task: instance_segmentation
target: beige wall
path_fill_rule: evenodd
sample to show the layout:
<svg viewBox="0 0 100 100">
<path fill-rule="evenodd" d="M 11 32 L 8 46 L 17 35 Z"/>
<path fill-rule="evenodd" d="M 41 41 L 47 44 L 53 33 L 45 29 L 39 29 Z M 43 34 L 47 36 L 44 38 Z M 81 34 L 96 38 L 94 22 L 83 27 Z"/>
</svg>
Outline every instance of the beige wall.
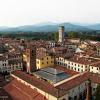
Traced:
<svg viewBox="0 0 100 100">
<path fill-rule="evenodd" d="M 99 70 L 100 67 L 98 67 L 90 66 L 90 72 L 96 73 L 100 74 L 100 68 Z"/>
<path fill-rule="evenodd" d="M 57 58 L 56 59 L 57 65 L 59 65 L 66 67 L 65 68 L 73 70 L 79 72 L 83 72 L 87 70 L 88 70 L 89 65 L 88 67 L 88 65 L 81 64 L 74 62 L 68 60 L 61 57 Z M 59 64 L 58 63 L 59 61 Z M 60 63 L 61 63 L 62 64 L 60 64 Z"/>
</svg>

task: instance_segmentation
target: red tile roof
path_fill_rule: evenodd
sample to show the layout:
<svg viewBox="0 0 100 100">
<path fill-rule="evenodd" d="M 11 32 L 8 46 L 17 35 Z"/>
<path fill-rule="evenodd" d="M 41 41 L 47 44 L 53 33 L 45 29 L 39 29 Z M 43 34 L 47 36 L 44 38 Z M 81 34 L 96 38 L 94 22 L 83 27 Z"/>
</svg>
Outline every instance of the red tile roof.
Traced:
<svg viewBox="0 0 100 100">
<path fill-rule="evenodd" d="M 3 88 L 10 94 L 13 99 L 14 100 L 47 100 L 43 95 L 39 93 L 34 89 L 34 90 L 30 88 L 30 87 L 25 85 L 19 81 L 15 79 L 14 80 Z"/>
<path fill-rule="evenodd" d="M 100 68 L 100 61 L 94 63 L 92 63 L 91 66 L 98 67 Z"/>
<path fill-rule="evenodd" d="M 95 74 L 91 73 L 90 76 L 91 81 L 94 83 L 100 84 L 100 74 Z"/>
<path fill-rule="evenodd" d="M 100 42 L 99 42 L 95 44 L 97 48 L 100 48 Z"/>
<path fill-rule="evenodd" d="M 91 74 L 88 72 L 81 73 L 79 76 L 75 77 L 73 77 L 73 79 L 66 81 L 66 82 L 59 85 L 55 87 L 48 83 L 48 82 L 41 80 L 38 79 L 32 75 L 27 74 L 21 71 L 16 71 L 12 73 L 14 74 L 12 75 L 14 75 L 29 83 L 34 86 L 35 86 L 40 89 L 46 92 L 47 93 L 48 93 L 56 97 L 60 97 L 66 94 L 68 90 L 69 90 L 81 84 L 87 80 L 89 79 L 94 83 L 100 83 L 100 75 L 92 74 Z"/>
<path fill-rule="evenodd" d="M 58 93 L 57 95 L 58 92 L 58 89 L 54 88 L 54 86 L 43 80 L 40 80 L 35 77 L 35 76 L 27 74 L 24 72 L 20 71 L 16 71 L 12 73 L 14 75 L 29 83 L 34 86 L 35 86 L 40 89 L 54 96 L 58 97 Z M 63 94 L 63 93 L 62 92 L 62 94 Z"/>
<path fill-rule="evenodd" d="M 56 88 L 61 89 L 67 91 L 79 85 L 87 80 L 88 80 L 89 73 L 87 72 L 85 73 L 84 73 L 66 82 L 56 87 Z"/>
<path fill-rule="evenodd" d="M 88 65 L 89 63 L 89 65 L 98 61 L 100 60 L 89 58 L 76 56 L 77 55 L 74 56 L 68 60 L 74 62 L 81 64 Z"/>
</svg>

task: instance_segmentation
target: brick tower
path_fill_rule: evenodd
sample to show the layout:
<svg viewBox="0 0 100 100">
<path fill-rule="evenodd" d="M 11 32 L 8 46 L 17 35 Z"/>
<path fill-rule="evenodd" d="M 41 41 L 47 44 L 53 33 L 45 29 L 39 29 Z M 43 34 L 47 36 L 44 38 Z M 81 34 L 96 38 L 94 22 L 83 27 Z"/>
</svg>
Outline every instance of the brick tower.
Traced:
<svg viewBox="0 0 100 100">
<path fill-rule="evenodd" d="M 28 48 L 26 50 L 27 60 L 26 65 L 26 69 L 27 73 L 30 73 L 36 70 L 36 47 L 31 45 L 32 46 L 28 46 Z"/>
</svg>

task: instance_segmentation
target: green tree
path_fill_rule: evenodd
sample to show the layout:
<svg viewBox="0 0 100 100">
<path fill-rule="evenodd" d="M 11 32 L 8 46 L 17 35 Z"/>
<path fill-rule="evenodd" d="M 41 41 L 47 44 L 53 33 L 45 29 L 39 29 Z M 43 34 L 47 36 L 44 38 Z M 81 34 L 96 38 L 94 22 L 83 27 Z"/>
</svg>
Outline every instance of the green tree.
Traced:
<svg viewBox="0 0 100 100">
<path fill-rule="evenodd" d="M 79 34 L 78 36 L 78 32 L 69 32 L 68 35 L 69 38 L 78 38 Z"/>
<path fill-rule="evenodd" d="M 95 100 L 100 100 L 100 83 L 97 87 L 97 88 L 95 96 L 96 97 Z"/>
<path fill-rule="evenodd" d="M 58 32 L 56 32 L 52 34 L 53 40 L 57 42 L 59 38 L 59 36 Z"/>
</svg>

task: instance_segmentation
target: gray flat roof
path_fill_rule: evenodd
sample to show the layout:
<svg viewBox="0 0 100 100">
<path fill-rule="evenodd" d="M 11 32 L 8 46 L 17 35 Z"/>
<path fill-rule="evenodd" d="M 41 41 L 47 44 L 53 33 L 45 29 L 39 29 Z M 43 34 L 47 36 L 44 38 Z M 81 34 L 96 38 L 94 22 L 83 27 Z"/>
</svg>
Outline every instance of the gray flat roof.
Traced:
<svg viewBox="0 0 100 100">
<path fill-rule="evenodd" d="M 61 81 L 70 77 L 71 76 L 67 74 L 63 71 L 58 70 L 53 68 L 48 68 L 50 67 L 46 68 L 45 68 L 33 73 L 35 75 L 39 77 L 52 83 L 56 83 Z"/>
<path fill-rule="evenodd" d="M 64 73 L 64 71 L 59 70 L 52 68 L 49 67 L 45 68 L 41 69 L 41 70 L 51 74 L 58 75 L 56 74 Z"/>
</svg>

